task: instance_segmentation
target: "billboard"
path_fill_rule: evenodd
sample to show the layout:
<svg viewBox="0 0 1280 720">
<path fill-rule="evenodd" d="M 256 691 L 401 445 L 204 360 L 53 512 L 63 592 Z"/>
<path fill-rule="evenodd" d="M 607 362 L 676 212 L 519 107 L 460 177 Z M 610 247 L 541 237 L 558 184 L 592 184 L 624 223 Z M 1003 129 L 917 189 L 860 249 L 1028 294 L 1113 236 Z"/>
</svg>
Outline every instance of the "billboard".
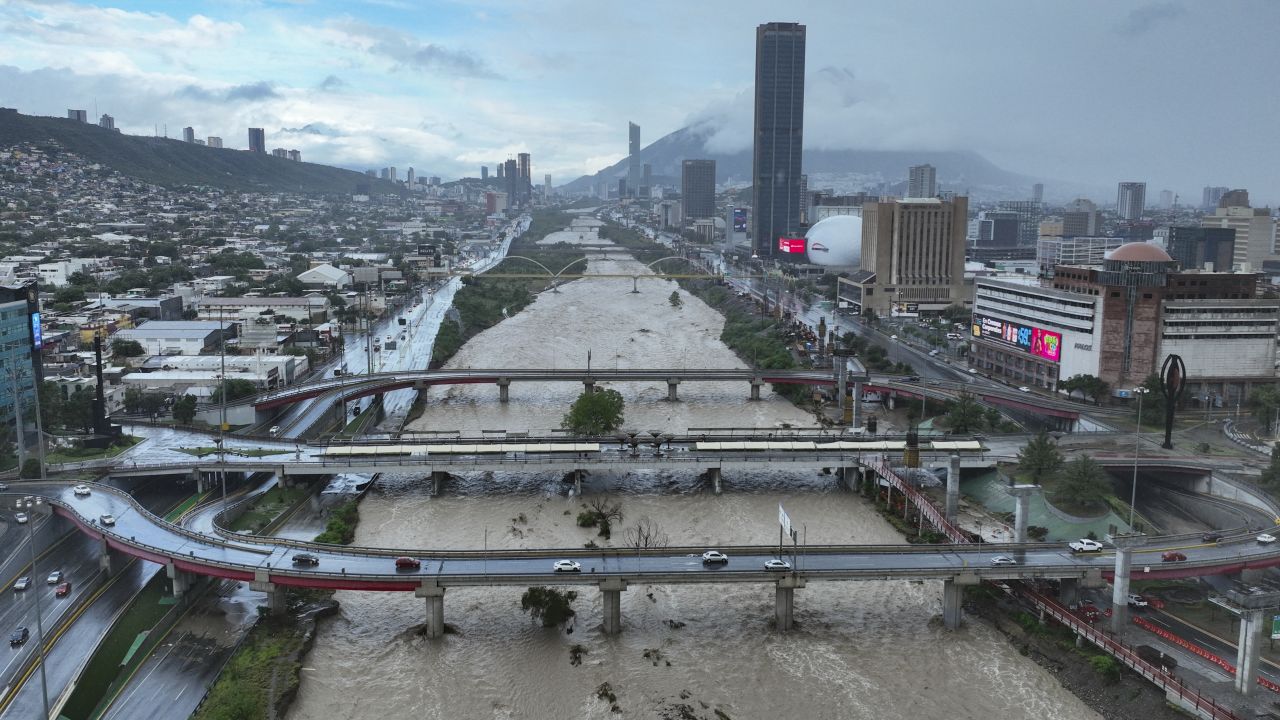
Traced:
<svg viewBox="0 0 1280 720">
<path fill-rule="evenodd" d="M 1011 345 L 1032 355 L 1053 362 L 1061 362 L 1062 336 L 1058 333 L 1040 328 L 974 314 L 972 324 L 972 334 L 976 337 L 998 341 Z"/>
<path fill-rule="evenodd" d="M 780 237 L 778 241 L 778 249 L 783 253 L 798 254 L 802 254 L 806 252 L 806 238 L 792 238 Z"/>
<path fill-rule="evenodd" d="M 41 316 L 39 312 L 31 313 L 32 335 L 32 341 L 34 348 L 38 349 L 42 348 L 42 335 Z"/>
<path fill-rule="evenodd" d="M 732 220 L 733 232 L 738 233 L 747 233 L 747 210 L 744 208 L 734 208 L 732 211 Z"/>
</svg>

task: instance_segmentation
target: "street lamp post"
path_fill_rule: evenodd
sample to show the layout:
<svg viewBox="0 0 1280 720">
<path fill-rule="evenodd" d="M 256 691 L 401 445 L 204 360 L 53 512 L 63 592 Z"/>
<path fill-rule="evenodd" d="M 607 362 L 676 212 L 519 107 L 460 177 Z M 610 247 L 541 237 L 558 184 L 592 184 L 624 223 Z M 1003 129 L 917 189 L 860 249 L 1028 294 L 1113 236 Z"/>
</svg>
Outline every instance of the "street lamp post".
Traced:
<svg viewBox="0 0 1280 720">
<path fill-rule="evenodd" d="M 1137 424 L 1135 428 L 1135 446 L 1133 470 L 1130 509 L 1128 523 L 1131 531 L 1134 526 L 1134 520 L 1136 501 L 1136 491 L 1138 476 L 1138 469 L 1140 446 L 1142 403 L 1143 397 L 1149 390 L 1144 387 L 1140 387 L 1133 390 L 1138 397 L 1138 401 Z"/>
<path fill-rule="evenodd" d="M 44 713 L 42 717 L 48 718 L 50 714 L 49 709 L 48 691 L 45 667 L 45 655 L 42 613 L 40 599 L 40 593 L 38 589 L 34 592 L 35 602 L 37 633 L 37 643 L 42 697 Z M 36 556 L 34 545 L 34 528 L 36 521 L 34 514 L 42 506 L 42 501 L 38 498 L 27 496 L 17 502 L 16 507 L 25 511 L 32 516 L 28 520 L 29 547 L 31 562 L 31 572 L 35 574 Z M 41 474 L 44 475 L 44 465 L 42 457 L 41 462 Z M 44 438 L 40 437 L 41 446 Z"/>
</svg>

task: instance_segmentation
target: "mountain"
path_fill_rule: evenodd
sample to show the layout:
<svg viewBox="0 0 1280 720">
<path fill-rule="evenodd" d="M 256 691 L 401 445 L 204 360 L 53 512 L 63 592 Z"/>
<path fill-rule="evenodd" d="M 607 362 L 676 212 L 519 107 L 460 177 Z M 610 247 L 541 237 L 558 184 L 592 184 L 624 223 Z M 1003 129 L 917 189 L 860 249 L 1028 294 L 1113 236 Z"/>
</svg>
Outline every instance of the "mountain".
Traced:
<svg viewBox="0 0 1280 720">
<path fill-rule="evenodd" d="M 357 172 L 314 163 L 297 162 L 262 154 L 203 146 L 172 139 L 127 135 L 86 123 L 60 118 L 23 115 L 8 109 L 0 109 L 0 148 L 23 142 L 42 143 L 51 141 L 89 161 L 106 166 L 125 175 L 163 186 L 209 186 L 238 191 L 324 193 L 352 193 L 359 187 L 368 191 L 394 193 L 400 191 L 391 182 L 372 178 Z"/>
<path fill-rule="evenodd" d="M 1031 185 L 1041 180 L 1001 169 L 974 152 L 960 151 L 931 151 L 837 150 L 806 147 L 802 165 L 811 189 L 831 187 L 838 193 L 852 192 L 862 189 L 873 190 L 881 183 L 891 186 L 905 182 L 909 166 L 928 163 L 936 166 L 938 184 L 945 189 L 968 193 L 980 200 L 1025 199 L 1030 197 Z M 703 145 L 713 131 L 705 125 L 682 128 L 663 137 L 641 150 L 638 162 L 650 164 L 655 184 L 680 186 L 681 160 L 689 158 L 716 159 L 717 182 L 746 185 L 751 183 L 752 153 L 750 148 L 732 153 L 708 152 Z M 616 186 L 617 178 L 626 177 L 628 163 L 625 159 L 592 175 L 583 176 L 560 188 L 562 192 L 589 192 L 592 186 L 604 181 Z"/>
</svg>

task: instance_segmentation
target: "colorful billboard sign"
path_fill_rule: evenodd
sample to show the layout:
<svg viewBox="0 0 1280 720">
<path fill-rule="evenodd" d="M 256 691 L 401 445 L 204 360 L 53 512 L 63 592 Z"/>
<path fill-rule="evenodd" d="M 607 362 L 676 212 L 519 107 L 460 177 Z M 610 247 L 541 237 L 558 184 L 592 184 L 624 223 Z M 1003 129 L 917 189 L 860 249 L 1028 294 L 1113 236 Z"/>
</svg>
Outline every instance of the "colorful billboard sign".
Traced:
<svg viewBox="0 0 1280 720">
<path fill-rule="evenodd" d="M 34 348 L 38 349 L 42 348 L 42 335 L 41 316 L 39 312 L 31 313 L 32 335 L 32 340 Z"/>
<path fill-rule="evenodd" d="M 806 252 L 806 238 L 790 238 L 780 237 L 778 241 L 778 247 L 781 252 L 793 254 L 802 254 Z"/>
<path fill-rule="evenodd" d="M 733 231 L 736 233 L 747 233 L 747 210 L 744 208 L 733 208 L 732 215 Z"/>
<path fill-rule="evenodd" d="M 972 334 L 976 337 L 999 341 L 1016 347 L 1034 356 L 1053 362 L 1061 362 L 1062 338 L 1060 333 L 975 314 L 972 323 Z"/>
</svg>

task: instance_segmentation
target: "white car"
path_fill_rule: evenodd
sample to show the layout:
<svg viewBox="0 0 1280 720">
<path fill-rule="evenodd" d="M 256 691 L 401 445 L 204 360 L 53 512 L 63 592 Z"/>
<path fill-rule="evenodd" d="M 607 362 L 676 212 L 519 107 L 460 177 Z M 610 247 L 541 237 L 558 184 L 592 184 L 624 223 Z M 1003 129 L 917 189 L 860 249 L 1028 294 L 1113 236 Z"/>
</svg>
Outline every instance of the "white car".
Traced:
<svg viewBox="0 0 1280 720">
<path fill-rule="evenodd" d="M 729 560 L 727 556 L 718 550 L 709 550 L 705 552 L 701 556 L 703 564 L 727 564 L 728 560 Z"/>
<path fill-rule="evenodd" d="M 30 576 L 23 576 L 14 582 L 13 589 L 15 591 L 25 591 L 29 589 L 32 583 Z"/>
<path fill-rule="evenodd" d="M 76 496 L 87 496 L 91 494 L 91 489 L 87 485 L 82 484 L 74 486 L 73 491 Z"/>
<path fill-rule="evenodd" d="M 63 581 L 63 573 L 60 571 L 54 571 L 48 575 L 46 579 L 47 584 L 51 585 L 55 585 Z"/>
<path fill-rule="evenodd" d="M 1022 386 L 1017 389 L 1021 392 L 1028 393 L 1032 392 L 1030 388 L 1026 386 Z"/>
<path fill-rule="evenodd" d="M 1148 607 L 1149 603 L 1141 595 L 1133 594 L 1129 594 L 1127 598 L 1127 602 L 1129 606 L 1140 608 Z"/>
<path fill-rule="evenodd" d="M 791 567 L 790 563 L 784 560 L 778 559 L 770 559 L 764 563 L 764 569 L 772 571 L 789 571 Z"/>
<path fill-rule="evenodd" d="M 555 562 L 553 568 L 555 572 L 580 572 L 581 566 L 579 562 L 570 560 L 560 560 Z"/>
<path fill-rule="evenodd" d="M 116 521 L 113 515 L 109 514 L 105 514 L 100 516 L 99 520 L 100 524 L 104 526 L 111 527 L 115 525 Z"/>
<path fill-rule="evenodd" d="M 1264 533 L 1257 536 L 1256 541 L 1263 544 L 1268 544 L 1275 543 L 1277 539 L 1274 535 Z"/>
<path fill-rule="evenodd" d="M 1082 538 L 1069 544 L 1070 550 L 1074 553 L 1101 552 L 1103 548 L 1102 542 L 1087 538 Z"/>
<path fill-rule="evenodd" d="M 280 431 L 280 426 L 272 426 L 269 430 L 269 435 L 274 436 L 278 435 Z"/>
<path fill-rule="evenodd" d="M 19 524 L 24 524 L 29 521 L 29 517 L 26 513 L 20 512 L 15 514 L 15 521 Z"/>
<path fill-rule="evenodd" d="M 1016 560 L 1008 556 L 1001 555 L 992 558 L 991 563 L 994 566 L 1011 566 L 1017 564 Z"/>
</svg>

